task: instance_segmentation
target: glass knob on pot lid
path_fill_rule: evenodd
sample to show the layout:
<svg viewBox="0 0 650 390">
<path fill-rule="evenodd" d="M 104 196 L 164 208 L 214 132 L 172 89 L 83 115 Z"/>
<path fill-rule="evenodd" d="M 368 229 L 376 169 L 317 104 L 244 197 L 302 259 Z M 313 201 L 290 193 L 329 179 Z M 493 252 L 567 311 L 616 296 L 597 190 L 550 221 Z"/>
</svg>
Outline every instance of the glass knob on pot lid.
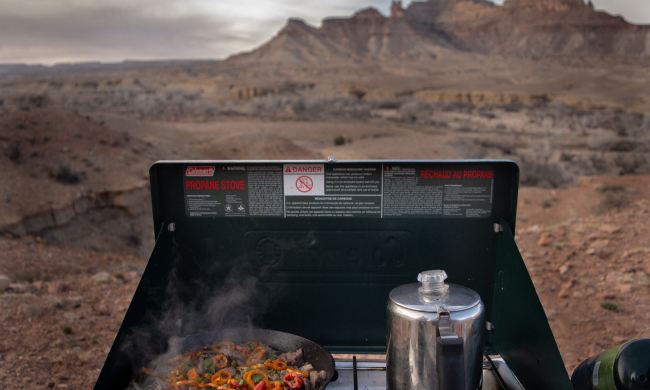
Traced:
<svg viewBox="0 0 650 390">
<path fill-rule="evenodd" d="M 417 311 L 426 312 L 436 312 L 445 311 L 454 312 L 464 310 L 475 306 L 480 303 L 480 296 L 475 291 L 461 285 L 450 283 L 445 283 L 448 274 L 443 270 L 428 270 L 419 273 L 418 278 L 419 283 L 411 283 L 395 287 L 389 294 L 389 300 L 399 306 Z"/>
<path fill-rule="evenodd" d="M 424 271 L 418 274 L 417 280 L 420 282 L 420 286 L 418 289 L 419 293 L 426 296 L 434 296 L 445 295 L 448 291 L 449 286 L 444 282 L 447 278 L 447 273 L 443 270 L 427 270 L 429 271 Z"/>
</svg>

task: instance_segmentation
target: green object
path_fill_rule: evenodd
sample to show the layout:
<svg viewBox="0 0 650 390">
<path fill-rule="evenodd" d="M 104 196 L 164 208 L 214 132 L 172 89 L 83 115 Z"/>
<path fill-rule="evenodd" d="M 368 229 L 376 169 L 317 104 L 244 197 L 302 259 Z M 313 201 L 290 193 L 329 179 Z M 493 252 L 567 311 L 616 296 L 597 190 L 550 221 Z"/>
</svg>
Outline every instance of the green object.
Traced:
<svg viewBox="0 0 650 390">
<path fill-rule="evenodd" d="M 583 361 L 574 371 L 571 379 L 575 390 L 650 390 L 650 339 L 636 339 L 624 343 Z"/>
<path fill-rule="evenodd" d="M 600 360 L 596 363 L 598 367 L 594 369 L 594 377 L 597 380 L 593 382 L 594 390 L 617 390 L 617 388 L 614 379 L 614 370 L 615 362 L 619 352 L 620 347 L 616 347 L 610 349 L 601 355 Z"/>
</svg>

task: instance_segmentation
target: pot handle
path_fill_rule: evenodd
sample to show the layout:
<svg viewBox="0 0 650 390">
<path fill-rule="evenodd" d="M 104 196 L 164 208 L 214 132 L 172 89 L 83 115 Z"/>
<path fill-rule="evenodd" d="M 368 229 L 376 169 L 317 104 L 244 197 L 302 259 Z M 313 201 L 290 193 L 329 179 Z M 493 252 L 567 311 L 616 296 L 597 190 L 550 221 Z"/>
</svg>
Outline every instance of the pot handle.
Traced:
<svg viewBox="0 0 650 390">
<path fill-rule="evenodd" d="M 439 316 L 437 342 L 437 367 L 441 390 L 452 390 L 465 389 L 465 375 L 464 352 L 463 339 L 454 333 L 451 324 L 450 314 L 447 312 L 441 312 Z"/>
</svg>

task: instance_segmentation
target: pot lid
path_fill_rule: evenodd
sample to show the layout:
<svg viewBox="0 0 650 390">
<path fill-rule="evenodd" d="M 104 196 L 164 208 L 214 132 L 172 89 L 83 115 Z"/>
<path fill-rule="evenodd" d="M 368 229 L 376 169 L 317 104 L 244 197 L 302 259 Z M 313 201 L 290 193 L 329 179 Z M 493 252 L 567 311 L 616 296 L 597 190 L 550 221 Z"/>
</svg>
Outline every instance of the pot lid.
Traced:
<svg viewBox="0 0 650 390">
<path fill-rule="evenodd" d="M 418 276 L 419 283 L 413 283 L 400 286 L 392 290 L 389 295 L 389 299 L 393 302 L 398 305 L 412 310 L 426 312 L 435 312 L 446 311 L 453 312 L 465 310 L 475 306 L 480 303 L 481 299 L 478 293 L 471 289 L 457 284 L 448 284 L 444 282 L 447 277 L 445 270 L 432 270 L 421 272 Z"/>
</svg>

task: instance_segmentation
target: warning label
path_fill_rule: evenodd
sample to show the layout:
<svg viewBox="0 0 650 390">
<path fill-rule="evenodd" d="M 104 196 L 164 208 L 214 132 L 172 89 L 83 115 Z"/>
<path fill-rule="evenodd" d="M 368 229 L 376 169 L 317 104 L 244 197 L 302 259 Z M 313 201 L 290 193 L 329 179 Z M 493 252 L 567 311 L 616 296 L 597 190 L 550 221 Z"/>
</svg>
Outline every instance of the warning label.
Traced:
<svg viewBox="0 0 650 390">
<path fill-rule="evenodd" d="M 387 165 L 384 169 L 384 198 L 383 217 L 490 217 L 492 204 L 493 170 L 457 169 L 433 169 L 422 167 Z"/>
<path fill-rule="evenodd" d="M 456 168 L 442 169 L 432 165 L 364 163 L 305 164 L 252 164 L 213 166 L 191 166 L 186 168 L 184 178 L 185 209 L 187 217 L 344 217 L 367 218 L 484 218 L 491 216 L 494 175 L 494 170 L 482 168 Z"/>
<path fill-rule="evenodd" d="M 370 166 L 338 165 L 325 166 L 324 164 L 289 165 L 284 166 L 285 200 L 285 217 L 381 217 L 381 169 L 379 165 Z"/>
<path fill-rule="evenodd" d="M 255 165 L 247 167 L 248 189 L 248 196 L 249 216 L 272 217 L 280 217 L 284 216 L 284 199 L 282 183 L 283 174 L 281 166 L 260 166 Z"/>
</svg>

